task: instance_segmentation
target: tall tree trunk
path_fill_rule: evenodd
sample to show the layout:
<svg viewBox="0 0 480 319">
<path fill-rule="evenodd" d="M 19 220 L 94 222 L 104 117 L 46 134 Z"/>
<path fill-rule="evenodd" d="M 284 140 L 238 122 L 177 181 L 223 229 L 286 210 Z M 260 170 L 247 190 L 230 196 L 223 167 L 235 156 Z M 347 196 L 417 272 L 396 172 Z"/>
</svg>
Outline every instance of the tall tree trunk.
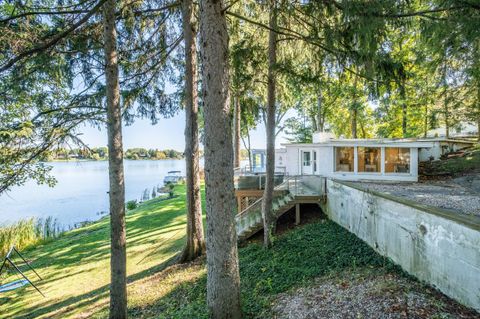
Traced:
<svg viewBox="0 0 480 319">
<path fill-rule="evenodd" d="M 185 114 L 186 118 L 185 135 L 186 182 L 187 229 L 187 241 L 181 257 L 181 262 L 191 261 L 205 252 L 205 244 L 202 219 L 200 184 L 200 177 L 198 129 L 198 110 L 197 87 L 197 74 L 196 51 L 195 39 L 196 35 L 196 24 L 194 20 L 193 8 L 193 4 L 192 0 L 183 0 L 182 6 L 183 29 L 185 45 Z"/>
<path fill-rule="evenodd" d="M 428 105 L 426 102 L 425 106 L 424 119 L 424 135 L 425 139 L 427 137 L 428 127 Z"/>
<path fill-rule="evenodd" d="M 324 131 L 323 118 L 323 100 L 322 93 L 321 89 L 319 89 L 317 97 L 317 121 L 316 119 L 317 125 L 317 130 L 318 132 L 322 132 Z"/>
<path fill-rule="evenodd" d="M 478 138 L 477 136 L 477 141 L 480 142 L 480 86 L 478 86 L 477 89 L 477 110 L 476 114 L 477 124 L 477 132 Z"/>
<path fill-rule="evenodd" d="M 204 104 L 205 138 L 206 207 L 207 215 L 207 303 L 211 318 L 241 318 L 240 295 L 240 284 L 236 230 L 234 217 L 235 203 L 233 179 L 233 153 L 229 95 L 228 44 L 228 35 L 223 1 L 213 0 L 202 0 L 200 4 L 200 25 L 202 69 L 202 91 Z"/>
<path fill-rule="evenodd" d="M 250 136 L 249 129 L 247 129 L 247 142 L 245 142 L 245 140 L 242 136 L 241 138 L 245 148 L 246 148 L 248 155 L 249 167 L 251 171 L 252 167 L 252 156 L 251 147 Z"/>
<path fill-rule="evenodd" d="M 125 194 L 123 160 L 122 129 L 122 117 L 120 103 L 120 94 L 118 62 L 116 45 L 117 39 L 115 24 L 116 0 L 107 0 L 104 5 L 104 42 L 105 64 L 106 90 L 107 118 L 108 143 L 109 159 L 109 181 L 110 185 L 109 192 L 110 209 L 111 231 L 111 274 L 110 297 L 110 318 L 122 319 L 127 317 L 126 265 L 126 237 L 125 214 Z"/>
<path fill-rule="evenodd" d="M 241 156 L 240 152 L 241 126 L 241 109 L 240 100 L 238 96 L 237 95 L 234 99 L 234 167 L 236 168 L 240 167 Z"/>
<path fill-rule="evenodd" d="M 277 26 L 277 15 L 276 0 L 269 0 L 270 9 L 269 26 L 270 27 L 269 36 L 269 48 L 268 52 L 269 56 L 268 82 L 266 122 L 266 136 L 267 140 L 266 159 L 266 177 L 265 186 L 262 204 L 262 212 L 264 228 L 264 247 L 270 247 L 272 243 L 272 236 L 275 230 L 276 221 L 272 212 L 274 183 L 275 159 L 275 130 L 276 78 L 276 68 L 277 35 L 275 31 Z"/>
<path fill-rule="evenodd" d="M 352 138 L 357 138 L 357 116 L 358 110 L 357 112 L 356 106 L 355 108 L 351 110 L 351 124 Z"/>
<path fill-rule="evenodd" d="M 365 140 L 366 136 L 366 132 L 363 121 L 360 121 L 360 129 L 362 133 L 362 138 L 364 138 Z"/>
<path fill-rule="evenodd" d="M 311 116 L 310 114 L 310 119 L 312 123 L 312 126 L 313 132 L 317 132 L 319 131 L 317 123 L 317 118 L 316 114 L 312 114 Z"/>
<path fill-rule="evenodd" d="M 445 130 L 446 138 L 449 138 L 450 136 L 450 114 L 448 105 L 447 94 L 447 90 L 445 86 L 444 95 L 444 114 L 445 126 Z"/>
<path fill-rule="evenodd" d="M 408 137 L 407 128 L 407 109 L 406 96 L 405 85 L 405 81 L 406 80 L 402 79 L 400 85 L 400 93 L 402 112 L 402 135 L 404 138 Z"/>
</svg>

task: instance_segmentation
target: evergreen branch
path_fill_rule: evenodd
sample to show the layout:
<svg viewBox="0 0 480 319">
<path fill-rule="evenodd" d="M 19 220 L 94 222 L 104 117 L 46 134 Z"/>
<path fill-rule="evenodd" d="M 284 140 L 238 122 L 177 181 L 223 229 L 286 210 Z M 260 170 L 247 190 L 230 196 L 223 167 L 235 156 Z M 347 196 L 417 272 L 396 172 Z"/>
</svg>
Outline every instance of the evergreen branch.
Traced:
<svg viewBox="0 0 480 319">
<path fill-rule="evenodd" d="M 56 35 L 50 40 L 36 46 L 19 54 L 5 63 L 4 65 L 0 67 L 0 73 L 4 72 L 21 60 L 27 57 L 38 53 L 46 50 L 56 45 L 60 41 L 78 28 L 89 20 L 102 6 L 107 0 L 99 0 L 99 2 L 86 14 L 78 21 L 74 24 L 62 32 L 61 32 Z"/>
<path fill-rule="evenodd" d="M 59 15 L 78 14 L 87 13 L 88 11 L 89 10 L 82 9 L 78 9 L 78 10 L 56 11 L 31 11 L 22 13 L 15 15 L 10 16 L 6 18 L 0 20 L 0 24 L 6 23 L 13 20 L 30 16 L 51 15 Z"/>
<path fill-rule="evenodd" d="M 10 21 L 31 16 L 43 16 L 60 15 L 81 14 L 90 12 L 86 9 L 78 9 L 74 10 L 37 10 L 25 12 L 10 16 L 6 18 L 0 19 L 0 24 L 4 24 Z M 136 10 L 132 12 L 135 16 L 142 15 L 146 13 L 152 13 L 161 12 L 170 9 L 174 8 L 180 5 L 180 2 L 177 1 L 159 8 L 154 8 L 142 10 Z M 117 17 L 122 17 L 122 11 L 127 7 L 135 3 L 136 1 L 127 4 L 120 9 L 116 14 Z"/>
</svg>

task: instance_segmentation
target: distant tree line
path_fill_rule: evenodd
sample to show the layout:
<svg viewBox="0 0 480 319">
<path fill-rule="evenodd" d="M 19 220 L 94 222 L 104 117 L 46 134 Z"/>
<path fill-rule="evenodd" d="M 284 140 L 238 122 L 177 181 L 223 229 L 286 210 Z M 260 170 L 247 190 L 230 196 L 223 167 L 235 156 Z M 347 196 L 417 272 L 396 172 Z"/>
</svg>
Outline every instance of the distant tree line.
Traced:
<svg viewBox="0 0 480 319">
<path fill-rule="evenodd" d="M 50 152 L 44 157 L 43 161 L 66 160 L 76 159 L 93 160 L 104 160 L 108 159 L 108 147 L 97 147 L 95 148 L 59 148 Z M 158 149 L 132 148 L 125 151 L 124 156 L 126 159 L 135 160 L 148 159 L 152 160 L 173 159 L 181 159 L 184 157 L 183 153 L 172 149 L 159 150 Z"/>
</svg>

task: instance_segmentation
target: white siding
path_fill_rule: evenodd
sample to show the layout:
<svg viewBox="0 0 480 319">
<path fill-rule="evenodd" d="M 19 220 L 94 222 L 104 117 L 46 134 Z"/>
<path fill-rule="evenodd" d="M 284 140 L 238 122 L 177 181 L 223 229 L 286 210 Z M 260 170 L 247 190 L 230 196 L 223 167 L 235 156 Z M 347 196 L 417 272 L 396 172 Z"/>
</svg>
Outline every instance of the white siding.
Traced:
<svg viewBox="0 0 480 319">
<path fill-rule="evenodd" d="M 418 148 L 414 147 L 410 148 L 410 173 L 384 173 L 384 146 L 381 146 L 382 172 L 376 173 L 357 173 L 357 147 L 355 147 L 355 168 L 354 172 L 335 172 L 334 168 L 335 164 L 334 150 L 336 146 L 320 146 L 316 145 L 311 147 L 291 145 L 292 146 L 286 146 L 286 172 L 290 175 L 302 175 L 302 161 L 301 156 L 302 152 L 307 151 L 317 152 L 317 170 L 315 174 L 337 179 L 354 181 L 359 180 L 372 180 L 395 181 L 418 181 Z M 390 147 L 398 147 L 396 144 Z M 313 154 L 311 158 L 313 159 Z"/>
</svg>

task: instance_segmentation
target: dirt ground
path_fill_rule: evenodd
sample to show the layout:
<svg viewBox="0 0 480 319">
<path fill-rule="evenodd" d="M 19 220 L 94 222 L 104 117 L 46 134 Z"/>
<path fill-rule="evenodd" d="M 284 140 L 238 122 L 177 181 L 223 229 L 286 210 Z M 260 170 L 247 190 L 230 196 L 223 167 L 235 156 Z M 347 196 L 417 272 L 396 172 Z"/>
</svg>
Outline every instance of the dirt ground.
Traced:
<svg viewBox="0 0 480 319">
<path fill-rule="evenodd" d="M 326 278 L 319 278 L 310 287 L 302 288 L 280 295 L 274 305 L 275 319 L 308 319 L 321 318 L 338 319 L 343 318 L 440 318 L 480 318 L 480 314 L 455 302 L 437 291 L 414 280 L 398 274 L 390 273 L 384 273 L 378 274 L 376 269 L 361 269 L 355 272 L 336 274 Z"/>
</svg>

